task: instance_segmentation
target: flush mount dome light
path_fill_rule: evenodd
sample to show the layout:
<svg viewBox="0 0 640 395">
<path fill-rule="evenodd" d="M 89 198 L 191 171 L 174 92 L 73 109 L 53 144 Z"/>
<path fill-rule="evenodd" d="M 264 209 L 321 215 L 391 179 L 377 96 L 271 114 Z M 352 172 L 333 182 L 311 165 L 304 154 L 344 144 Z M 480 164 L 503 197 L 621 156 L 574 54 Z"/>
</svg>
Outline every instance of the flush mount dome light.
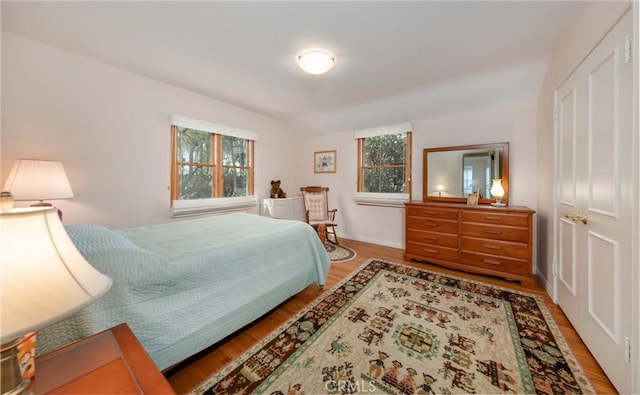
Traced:
<svg viewBox="0 0 640 395">
<path fill-rule="evenodd" d="M 298 56 L 298 63 L 301 69 L 310 74 L 315 75 L 323 74 L 329 71 L 334 65 L 335 59 L 329 52 L 321 49 L 311 49 L 313 50 L 308 50 Z"/>
</svg>

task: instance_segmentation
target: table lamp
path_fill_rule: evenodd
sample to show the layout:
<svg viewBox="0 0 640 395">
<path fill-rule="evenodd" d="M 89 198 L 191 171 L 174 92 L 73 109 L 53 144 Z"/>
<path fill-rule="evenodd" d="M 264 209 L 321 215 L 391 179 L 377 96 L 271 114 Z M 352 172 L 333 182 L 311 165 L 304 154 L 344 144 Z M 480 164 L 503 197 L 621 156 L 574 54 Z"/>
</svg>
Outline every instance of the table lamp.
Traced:
<svg viewBox="0 0 640 395">
<path fill-rule="evenodd" d="M 435 186 L 435 190 L 438 192 L 438 196 L 441 197 L 443 192 L 445 191 L 445 188 L 443 184 L 438 184 Z"/>
<path fill-rule="evenodd" d="M 492 202 L 491 205 L 498 207 L 503 207 L 507 205 L 501 202 L 504 195 L 505 192 L 502 186 L 502 179 L 493 179 L 492 181 L 492 185 L 490 190 L 491 194 L 496 200 L 493 204 Z"/>
<path fill-rule="evenodd" d="M 111 278 L 95 270 L 83 257 L 70 239 L 58 217 L 57 210 L 52 207 L 24 208 L 7 209 L 5 192 L 3 195 L 3 209 L 0 213 L 0 298 L 1 390 L 2 394 L 16 394 L 21 392 L 30 382 L 22 377 L 17 358 L 17 348 L 26 333 L 39 329 L 60 320 L 90 304 L 107 292 L 112 284 Z"/>
<path fill-rule="evenodd" d="M 14 164 L 2 190 L 10 192 L 16 201 L 39 201 L 30 206 L 53 206 L 48 202 L 44 200 L 52 200 L 73 198 L 74 196 L 64 169 L 62 163 L 55 161 L 23 159 L 18 159 Z"/>
</svg>

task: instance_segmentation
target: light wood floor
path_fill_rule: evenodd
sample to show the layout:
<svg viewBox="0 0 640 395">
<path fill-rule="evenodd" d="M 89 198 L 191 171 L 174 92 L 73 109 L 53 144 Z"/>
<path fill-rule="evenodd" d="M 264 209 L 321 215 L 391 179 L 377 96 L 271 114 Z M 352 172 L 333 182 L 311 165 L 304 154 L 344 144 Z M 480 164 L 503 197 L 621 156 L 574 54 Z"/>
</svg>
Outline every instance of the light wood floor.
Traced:
<svg viewBox="0 0 640 395">
<path fill-rule="evenodd" d="M 254 323 L 210 348 L 165 373 L 171 385 L 177 393 L 186 393 L 247 350 L 258 341 L 276 329 L 317 297 L 324 293 L 370 258 L 377 258 L 464 277 L 515 289 L 521 289 L 518 284 L 487 276 L 479 276 L 450 270 L 429 264 L 405 261 L 403 257 L 403 250 L 349 240 L 341 239 L 341 243 L 357 251 L 357 257 L 350 262 L 332 264 L 325 289 L 321 291 L 315 284 L 309 287 Z M 542 296 L 573 352 L 587 374 L 598 394 L 612 394 L 616 391 L 562 312 L 551 300 L 543 288 L 537 283 L 536 290 L 527 290 Z"/>
</svg>

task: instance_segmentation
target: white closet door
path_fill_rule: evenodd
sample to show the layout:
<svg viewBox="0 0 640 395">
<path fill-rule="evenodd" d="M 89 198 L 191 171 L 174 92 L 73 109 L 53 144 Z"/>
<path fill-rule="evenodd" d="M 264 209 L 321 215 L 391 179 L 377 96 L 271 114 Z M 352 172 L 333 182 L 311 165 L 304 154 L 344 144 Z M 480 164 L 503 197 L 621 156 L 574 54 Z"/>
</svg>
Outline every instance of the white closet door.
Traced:
<svg viewBox="0 0 640 395">
<path fill-rule="evenodd" d="M 620 393 L 631 393 L 632 372 L 630 362 L 625 360 L 626 344 L 632 336 L 632 278 L 632 208 L 633 190 L 632 166 L 636 166 L 633 153 L 632 64 L 625 54 L 625 44 L 632 36 L 632 14 L 628 12 L 556 92 L 556 103 L 558 114 L 556 125 L 557 178 L 556 191 L 558 262 L 556 281 L 557 301 L 587 346 Z"/>
</svg>

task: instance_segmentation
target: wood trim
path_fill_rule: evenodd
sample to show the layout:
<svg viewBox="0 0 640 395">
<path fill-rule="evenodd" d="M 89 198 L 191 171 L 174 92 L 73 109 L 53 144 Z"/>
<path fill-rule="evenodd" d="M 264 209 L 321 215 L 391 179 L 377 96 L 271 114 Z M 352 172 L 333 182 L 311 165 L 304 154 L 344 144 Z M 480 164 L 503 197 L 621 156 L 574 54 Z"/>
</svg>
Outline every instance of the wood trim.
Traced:
<svg viewBox="0 0 640 395">
<path fill-rule="evenodd" d="M 211 193 L 211 198 L 217 198 L 224 197 L 224 169 L 228 168 L 247 169 L 247 196 L 254 196 L 255 184 L 255 144 L 254 140 L 246 139 L 247 162 L 246 166 L 223 166 L 222 161 L 222 141 L 223 135 L 211 133 L 212 154 L 211 163 L 187 162 L 182 162 L 178 161 L 177 145 L 178 145 L 178 127 L 172 124 L 171 129 L 171 169 L 170 184 L 169 188 L 170 192 L 170 206 L 173 207 L 173 201 L 179 199 L 179 170 L 180 166 L 187 165 L 212 168 L 212 173 L 213 183 Z"/>
<path fill-rule="evenodd" d="M 224 189 L 224 168 L 222 164 L 222 135 L 216 134 L 212 134 L 212 144 L 214 148 L 211 153 L 214 155 L 213 161 L 214 165 L 213 174 L 214 181 L 212 187 L 212 197 L 223 197 Z"/>
<path fill-rule="evenodd" d="M 357 141 L 357 192 L 363 192 L 364 162 L 364 148 L 365 142 L 364 138 L 358 138 Z"/>
<path fill-rule="evenodd" d="M 405 168 L 405 192 L 411 197 L 412 189 L 412 133 L 411 131 L 407 133 L 407 150 Z"/>
<path fill-rule="evenodd" d="M 170 190 L 170 207 L 173 207 L 173 201 L 178 199 L 178 179 L 177 152 L 177 126 L 173 125 L 171 127 L 171 157 Z"/>
<path fill-rule="evenodd" d="M 366 138 L 357 138 L 357 192 L 364 192 L 364 169 L 381 169 L 400 168 L 404 168 L 405 172 L 405 192 L 411 196 L 412 184 L 412 178 L 411 174 L 412 170 L 412 132 L 408 131 L 406 138 L 406 157 L 404 165 L 391 165 L 369 166 L 365 166 Z"/>
<path fill-rule="evenodd" d="M 254 148 L 255 140 L 247 140 L 247 157 L 249 167 L 247 177 L 248 188 L 247 195 L 252 197 L 254 194 L 255 180 L 254 167 L 255 169 L 254 162 Z"/>
<path fill-rule="evenodd" d="M 422 199 L 426 202 L 443 202 L 464 203 L 468 202 L 466 197 L 440 197 L 428 195 L 428 162 L 427 157 L 428 153 L 450 151 L 466 150 L 501 147 L 503 151 L 501 169 L 502 185 L 505 193 L 502 202 L 508 205 L 509 197 L 509 189 L 508 185 L 509 173 L 509 142 L 504 142 L 500 143 L 495 143 L 460 146 L 452 146 L 432 148 L 424 148 L 422 157 L 423 161 L 423 184 Z M 482 198 L 478 200 L 478 204 L 489 204 L 495 201 L 495 199 Z"/>
</svg>

